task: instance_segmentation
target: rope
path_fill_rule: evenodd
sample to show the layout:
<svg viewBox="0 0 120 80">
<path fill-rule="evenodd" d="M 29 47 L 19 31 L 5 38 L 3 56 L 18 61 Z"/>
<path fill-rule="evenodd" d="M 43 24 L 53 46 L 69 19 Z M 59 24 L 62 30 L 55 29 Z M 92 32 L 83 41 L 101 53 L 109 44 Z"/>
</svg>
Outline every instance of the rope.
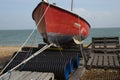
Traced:
<svg viewBox="0 0 120 80">
<path fill-rule="evenodd" d="M 33 51 L 32 45 L 34 45 L 34 41 L 36 40 L 37 34 L 36 36 L 37 32 L 37 30 L 33 39 L 29 50 L 26 55 L 22 61 L 26 59 L 28 57 L 32 55 L 32 51 Z M 24 69 L 22 68 L 26 65 L 25 64 L 21 66 L 19 70 Z"/>
<path fill-rule="evenodd" d="M 14 56 L 9 62 L 3 69 L 0 74 L 2 74 L 4 71 L 9 65 L 17 55 L 21 50 L 22 46 L 23 48 L 24 46 L 28 41 L 32 35 L 35 30 L 35 27 L 28 37 L 21 47 L 19 48 L 17 52 Z"/>
<path fill-rule="evenodd" d="M 9 65 L 18 54 L 21 50 L 21 48 L 25 46 L 25 45 L 31 37 L 34 32 L 36 28 L 35 26 L 33 30 L 34 31 L 32 31 L 26 40 L 23 44 L 19 49 L 15 55 L 4 68 L 1 72 L 0 74 L 2 74 L 4 71 Z M 50 4 L 49 4 L 46 9 L 39 21 L 38 20 L 37 26 L 38 28 L 38 26 L 44 17 L 46 13 L 47 12 L 49 7 L 50 7 Z"/>
<path fill-rule="evenodd" d="M 53 45 L 52 43 L 48 45 L 47 44 L 39 50 L 32 55 L 28 58 L 23 61 L 19 64 L 10 70 L 8 71 L 13 71 L 14 70 L 23 64 L 27 62 L 31 59 L 33 58 L 48 48 Z M 0 79 L 4 78 L 2 77 L 8 74 L 10 72 L 6 72 L 6 73 L 0 76 Z"/>
<path fill-rule="evenodd" d="M 83 46 L 82 45 L 84 41 L 81 41 L 80 44 L 80 51 L 82 55 L 83 59 L 83 65 L 85 65 L 85 57 L 83 51 L 83 47 L 82 49 Z M 80 26 L 79 28 L 79 35 L 82 35 L 82 34 L 80 30 Z M 78 23 L 80 23 L 79 19 L 79 15 L 78 18 Z M 80 40 L 82 40 L 82 36 L 80 38 Z"/>
<path fill-rule="evenodd" d="M 79 34 L 77 38 L 76 36 L 76 39 L 80 40 L 82 41 L 78 43 L 80 46 L 80 51 L 82 55 L 83 59 L 83 66 L 85 63 L 85 58 L 82 47 L 84 47 L 81 45 L 85 42 L 82 40 L 82 34 L 81 30 L 81 26 L 82 25 L 78 26 L 79 30 Z M 78 18 L 78 25 L 80 23 L 79 18 L 79 16 L 77 14 Z M 75 37 L 74 36 L 73 40 L 75 38 Z M 79 37 L 80 34 L 80 39 Z"/>
</svg>

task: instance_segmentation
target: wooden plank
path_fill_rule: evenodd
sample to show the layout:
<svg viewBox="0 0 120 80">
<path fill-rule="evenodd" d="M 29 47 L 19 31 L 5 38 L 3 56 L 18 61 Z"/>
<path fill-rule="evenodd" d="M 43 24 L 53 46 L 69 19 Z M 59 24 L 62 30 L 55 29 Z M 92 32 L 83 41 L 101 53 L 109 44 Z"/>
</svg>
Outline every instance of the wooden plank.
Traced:
<svg viewBox="0 0 120 80">
<path fill-rule="evenodd" d="M 91 57 L 88 61 L 86 67 L 87 69 L 91 68 L 91 64 L 93 63 L 94 55 L 91 55 Z"/>
<path fill-rule="evenodd" d="M 104 47 L 107 46 L 105 47 L 110 46 L 115 46 L 113 47 L 117 48 L 117 44 L 119 44 L 119 38 L 117 37 L 98 37 L 96 38 L 92 38 L 92 44 L 93 42 L 94 46 L 97 46 L 102 47 L 100 46 Z"/>
<path fill-rule="evenodd" d="M 108 60 L 109 58 L 108 62 L 109 60 L 109 66 L 114 68 L 115 67 L 114 64 L 113 56 L 109 56 Z"/>
<path fill-rule="evenodd" d="M 92 66 L 95 67 L 97 66 L 98 59 L 98 55 L 95 55 L 95 59 L 94 57 Z"/>
<path fill-rule="evenodd" d="M 13 71 L 9 74 L 5 75 L 2 79 L 5 80 L 54 80 L 54 74 L 52 73 L 46 73 L 38 72 L 24 71 L 19 72 L 21 71 Z"/>
<path fill-rule="evenodd" d="M 119 37 L 94 37 L 93 36 L 92 41 L 119 41 Z"/>
<path fill-rule="evenodd" d="M 21 77 L 26 73 L 24 71 L 21 75 L 20 73 L 22 72 L 18 71 L 14 71 L 10 72 L 10 74 L 5 75 L 9 77 L 9 80 L 15 80 Z M 5 80 L 6 80 L 6 79 L 5 78 Z"/>
<path fill-rule="evenodd" d="M 48 73 L 43 73 L 42 75 L 38 77 L 38 80 L 44 80 Z"/>
<path fill-rule="evenodd" d="M 25 71 L 19 72 L 21 71 L 13 71 L 9 80 L 17 80 L 22 77 L 24 77 L 22 76 L 26 74 L 26 72 Z"/>
<path fill-rule="evenodd" d="M 41 72 L 37 73 L 39 72 L 31 72 L 31 74 L 30 74 L 23 79 L 24 80 L 37 80 L 37 78 L 41 75 L 43 74 Z"/>
<path fill-rule="evenodd" d="M 12 72 L 10 72 L 1 78 L 3 78 L 3 80 L 14 80 L 10 78 L 15 78 L 15 73 L 16 75 L 17 78 L 19 74 L 18 72 L 14 72 L 14 73 Z"/>
<path fill-rule="evenodd" d="M 117 55 L 115 55 L 114 58 L 115 66 L 118 68 L 120 68 L 120 66 Z"/>
<path fill-rule="evenodd" d="M 120 49 L 114 48 L 105 48 L 107 49 L 103 48 L 95 48 L 91 50 L 96 51 L 106 51 L 104 50 L 109 51 L 120 51 Z"/>
<path fill-rule="evenodd" d="M 25 71 L 24 72 L 26 73 L 23 73 L 23 71 L 19 74 L 23 75 L 15 80 L 24 80 L 24 78 L 31 74 L 31 72 Z"/>
<path fill-rule="evenodd" d="M 103 56 L 101 54 L 99 57 L 98 63 L 98 67 L 103 67 Z"/>
<path fill-rule="evenodd" d="M 52 73 L 48 73 L 44 80 L 54 80 L 54 74 Z"/>
<path fill-rule="evenodd" d="M 108 65 L 108 56 L 105 55 L 103 56 L 104 58 L 103 64 L 105 68 L 108 67 L 109 63 Z"/>
</svg>

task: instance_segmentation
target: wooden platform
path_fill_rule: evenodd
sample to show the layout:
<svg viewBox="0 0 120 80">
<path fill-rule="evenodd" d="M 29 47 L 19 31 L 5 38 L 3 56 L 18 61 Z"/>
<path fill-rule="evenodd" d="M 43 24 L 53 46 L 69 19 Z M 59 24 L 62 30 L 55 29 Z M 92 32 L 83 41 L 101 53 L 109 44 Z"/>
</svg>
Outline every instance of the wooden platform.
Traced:
<svg viewBox="0 0 120 80">
<path fill-rule="evenodd" d="M 37 72 L 23 71 L 13 71 L 8 74 L 2 77 L 2 79 L 0 79 L 1 80 L 54 80 L 54 74 L 52 73 L 47 73 Z"/>
<path fill-rule="evenodd" d="M 91 57 L 87 63 L 87 69 L 94 68 L 102 68 L 107 69 L 107 68 L 111 69 L 109 68 L 114 69 L 120 69 L 120 65 L 118 57 L 116 54 L 96 54 L 92 56 Z"/>
<path fill-rule="evenodd" d="M 57 80 L 53 78 L 56 76 L 52 73 L 49 73 L 45 72 L 47 73 L 43 72 L 45 73 L 41 72 L 37 72 L 25 71 L 14 71 L 10 72 L 7 72 L 9 73 L 1 78 L 0 79 L 1 80 Z M 69 79 L 67 80 L 79 80 L 80 78 L 83 74 L 85 72 L 85 68 L 82 66 L 78 66 L 80 67 L 76 69 L 69 75 Z M 79 63 L 82 63 L 82 59 L 81 62 Z"/>
<path fill-rule="evenodd" d="M 90 53 L 89 56 L 90 56 L 87 61 L 86 63 L 86 67 L 87 69 L 96 68 L 111 69 L 120 69 L 120 49 L 119 38 L 117 37 L 94 37 L 96 38 L 92 38 L 92 42 L 91 47 L 89 51 L 86 53 Z"/>
</svg>

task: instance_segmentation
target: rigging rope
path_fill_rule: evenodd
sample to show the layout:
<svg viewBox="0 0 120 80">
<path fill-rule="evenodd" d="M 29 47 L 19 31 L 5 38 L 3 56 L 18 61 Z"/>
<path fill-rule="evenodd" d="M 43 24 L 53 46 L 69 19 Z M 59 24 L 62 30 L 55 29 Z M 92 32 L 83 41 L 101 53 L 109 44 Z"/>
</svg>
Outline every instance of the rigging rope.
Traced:
<svg viewBox="0 0 120 80">
<path fill-rule="evenodd" d="M 4 71 L 9 65 L 18 54 L 21 50 L 23 46 L 24 48 L 25 45 L 31 37 L 34 32 L 36 29 L 36 27 L 34 27 L 34 28 L 28 37 L 23 44 L 18 50 L 16 54 L 14 56 L 9 62 L 3 69 L 0 73 L 1 75 Z M 38 27 L 38 26 L 44 17 L 46 13 L 47 12 L 49 7 L 50 7 L 50 5 L 49 3 L 45 11 L 42 16 L 38 22 L 36 26 Z"/>
<path fill-rule="evenodd" d="M 81 40 L 81 42 L 80 42 L 80 52 L 81 52 L 83 59 L 83 66 L 85 65 L 85 57 L 83 52 L 83 46 L 82 45 L 84 41 L 82 41 L 82 31 L 81 31 L 82 29 L 80 29 L 81 26 L 81 24 L 79 28 L 80 41 Z M 80 23 L 79 16 L 78 16 L 78 23 Z M 78 37 L 79 38 L 79 37 Z M 79 39 L 78 40 L 79 40 Z"/>
<path fill-rule="evenodd" d="M 17 52 L 12 58 L 9 62 L 3 69 L 0 74 L 2 74 L 4 71 L 9 65 L 17 55 L 21 50 L 23 46 L 24 48 L 25 45 L 31 37 L 35 30 L 35 28 L 34 28 L 28 37 L 22 45 L 18 50 Z"/>
<path fill-rule="evenodd" d="M 39 50 L 32 55 L 28 58 L 23 61 L 19 64 L 10 70 L 8 71 L 13 71 L 14 70 L 23 64 L 24 64 L 29 61 L 29 60 L 33 58 L 48 48 L 53 45 L 52 43 L 48 45 L 49 44 L 47 44 Z M 4 78 L 2 77 L 8 74 L 10 72 L 6 72 L 6 73 L 0 76 L 0 79 Z"/>
<path fill-rule="evenodd" d="M 22 61 L 26 59 L 28 57 L 32 55 L 32 51 L 33 51 L 32 45 L 34 45 L 34 41 L 36 40 L 37 35 L 37 31 L 35 31 L 35 35 L 32 41 L 30 48 L 27 53 L 23 60 Z M 20 69 L 18 70 L 21 70 L 25 65 L 26 64 L 22 65 Z"/>
</svg>

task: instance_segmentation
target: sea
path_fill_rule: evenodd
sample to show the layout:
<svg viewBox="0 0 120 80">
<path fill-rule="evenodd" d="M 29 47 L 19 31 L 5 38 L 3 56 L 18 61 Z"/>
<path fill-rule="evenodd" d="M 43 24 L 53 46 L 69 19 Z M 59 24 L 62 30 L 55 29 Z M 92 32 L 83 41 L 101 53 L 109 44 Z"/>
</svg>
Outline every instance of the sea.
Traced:
<svg viewBox="0 0 120 80">
<path fill-rule="evenodd" d="M 28 38 L 29 37 L 31 32 L 33 31 L 31 30 L 0 30 L 0 46 L 22 46 Z M 87 45 L 91 43 L 92 36 L 93 37 L 119 37 L 120 39 L 120 28 L 91 28 L 90 35 L 84 40 L 83 44 L 86 44 Z M 25 45 L 26 46 L 30 46 L 34 45 L 37 46 L 38 44 L 42 44 L 44 43 L 42 38 L 38 31 L 36 29 L 33 34 L 30 38 Z"/>
</svg>

